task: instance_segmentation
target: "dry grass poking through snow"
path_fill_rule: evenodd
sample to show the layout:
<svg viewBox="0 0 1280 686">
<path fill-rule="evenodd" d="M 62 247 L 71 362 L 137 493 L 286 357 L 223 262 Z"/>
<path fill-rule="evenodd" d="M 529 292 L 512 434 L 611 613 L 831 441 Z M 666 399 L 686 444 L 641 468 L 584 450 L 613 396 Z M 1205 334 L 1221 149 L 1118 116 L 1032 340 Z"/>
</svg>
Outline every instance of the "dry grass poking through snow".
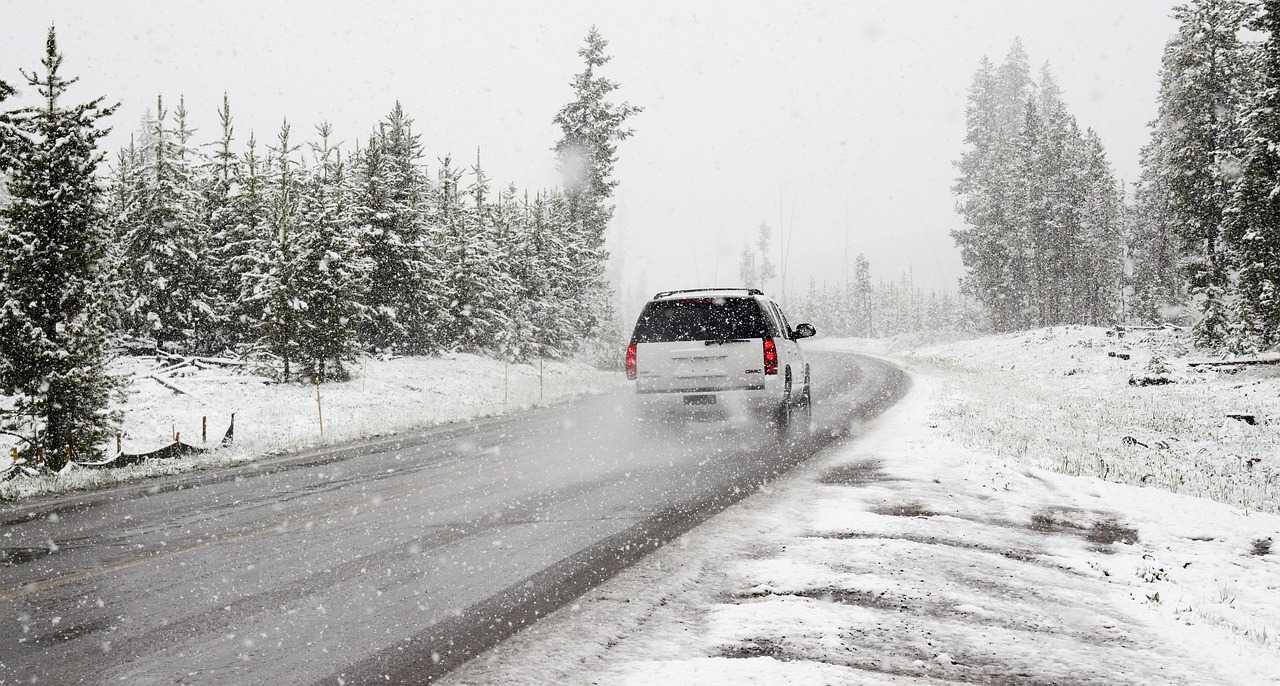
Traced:
<svg viewBox="0 0 1280 686">
<path fill-rule="evenodd" d="M 1189 351 L 1182 335 L 1172 331 L 1130 332 L 1123 338 L 1108 336 L 1105 329 L 1093 327 L 1056 327 L 921 348 L 900 356 L 909 364 L 920 366 L 946 379 L 946 397 L 935 418 L 948 435 L 966 444 L 1069 474 L 1095 476 L 1111 481 L 1152 486 L 1269 512 L 1280 512 L 1280 366 L 1248 367 L 1231 372 L 1188 367 L 1186 363 L 1206 356 Z M 1172 384 L 1141 387 L 1129 385 L 1130 376 L 1145 374 L 1154 354 L 1164 359 Z M 1257 426 L 1227 416 L 1232 414 L 1254 415 Z M 1128 361 L 1108 353 L 1128 353 Z"/>
</svg>

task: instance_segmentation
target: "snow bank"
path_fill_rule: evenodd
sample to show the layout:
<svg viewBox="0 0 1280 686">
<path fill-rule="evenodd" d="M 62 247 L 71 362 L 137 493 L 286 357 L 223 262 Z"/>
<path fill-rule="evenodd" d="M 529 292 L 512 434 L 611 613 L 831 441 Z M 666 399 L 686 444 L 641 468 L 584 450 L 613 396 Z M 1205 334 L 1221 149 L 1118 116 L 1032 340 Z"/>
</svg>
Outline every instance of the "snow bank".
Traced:
<svg viewBox="0 0 1280 686">
<path fill-rule="evenodd" d="M 560 401 L 576 395 L 603 392 L 623 383 L 619 373 L 602 371 L 578 362 L 544 362 L 540 385 L 538 365 L 511 365 L 478 355 L 454 354 L 437 357 L 408 357 L 385 360 L 366 358 L 352 367 L 351 381 L 321 385 L 318 408 L 316 386 L 300 384 L 261 384 L 216 367 L 202 370 L 190 369 L 167 381 L 187 392 L 181 395 L 150 378 L 157 365 L 150 357 L 126 357 L 113 362 L 109 373 L 128 378 L 121 443 L 125 452 L 146 452 L 169 444 L 178 433 L 184 442 L 201 446 L 201 421 L 207 420 L 206 446 L 216 446 L 235 413 L 235 446 L 194 457 L 156 461 L 134 467 L 101 470 L 74 469 L 58 477 L 18 478 L 0 485 L 0 500 L 95 486 L 202 467 L 250 461 L 259 456 L 392 433 L 441 423 L 462 421 Z"/>
</svg>

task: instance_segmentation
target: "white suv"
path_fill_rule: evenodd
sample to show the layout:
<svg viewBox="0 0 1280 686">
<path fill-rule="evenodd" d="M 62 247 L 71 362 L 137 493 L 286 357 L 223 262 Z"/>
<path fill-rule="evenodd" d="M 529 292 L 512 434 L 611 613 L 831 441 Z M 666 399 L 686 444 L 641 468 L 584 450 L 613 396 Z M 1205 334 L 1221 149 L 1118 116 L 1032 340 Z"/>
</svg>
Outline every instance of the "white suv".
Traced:
<svg viewBox="0 0 1280 686">
<path fill-rule="evenodd" d="M 807 427 L 811 405 L 810 369 L 798 341 L 816 334 L 813 325 L 801 324 L 792 329 L 780 308 L 759 289 L 706 289 L 659 292 L 645 305 L 638 319 L 626 355 L 626 378 L 636 381 L 636 392 L 642 412 L 658 408 L 673 409 L 684 406 L 718 405 L 732 413 L 764 412 L 784 432 L 792 427 L 799 411 Z"/>
</svg>

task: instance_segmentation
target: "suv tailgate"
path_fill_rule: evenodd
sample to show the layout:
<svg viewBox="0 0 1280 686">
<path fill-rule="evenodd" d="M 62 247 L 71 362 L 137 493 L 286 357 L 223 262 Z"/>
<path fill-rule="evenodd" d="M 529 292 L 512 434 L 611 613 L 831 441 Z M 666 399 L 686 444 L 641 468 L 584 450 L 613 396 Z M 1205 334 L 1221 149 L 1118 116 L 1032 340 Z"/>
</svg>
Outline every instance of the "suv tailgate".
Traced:
<svg viewBox="0 0 1280 686">
<path fill-rule="evenodd" d="M 764 388 L 763 338 L 769 335 L 767 320 L 754 298 L 693 298 L 652 301 L 646 306 L 638 322 L 632 339 L 636 344 L 638 391 L 642 393 L 665 392 L 706 392 Z"/>
</svg>

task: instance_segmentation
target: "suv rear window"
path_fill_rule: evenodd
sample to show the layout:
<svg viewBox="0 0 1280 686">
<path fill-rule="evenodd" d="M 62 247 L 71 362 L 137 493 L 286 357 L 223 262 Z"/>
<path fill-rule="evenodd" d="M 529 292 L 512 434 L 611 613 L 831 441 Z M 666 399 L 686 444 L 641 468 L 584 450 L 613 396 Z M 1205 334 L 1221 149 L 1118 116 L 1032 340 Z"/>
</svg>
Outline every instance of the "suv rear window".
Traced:
<svg viewBox="0 0 1280 686">
<path fill-rule="evenodd" d="M 645 306 L 636 325 L 632 340 L 638 343 L 764 338 L 769 335 L 766 321 L 756 300 L 746 298 L 693 298 L 688 299 L 652 301 Z"/>
</svg>

